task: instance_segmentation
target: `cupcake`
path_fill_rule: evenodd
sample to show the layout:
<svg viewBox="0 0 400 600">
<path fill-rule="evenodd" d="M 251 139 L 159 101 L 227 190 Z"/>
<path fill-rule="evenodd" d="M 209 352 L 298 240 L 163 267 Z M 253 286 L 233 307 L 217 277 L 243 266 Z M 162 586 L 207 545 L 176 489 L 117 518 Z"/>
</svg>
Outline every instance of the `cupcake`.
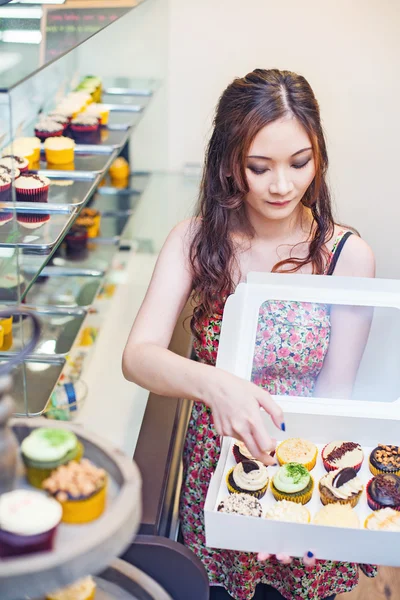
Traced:
<svg viewBox="0 0 400 600">
<path fill-rule="evenodd" d="M 50 118 L 54 118 L 54 115 L 58 116 L 62 116 L 68 119 L 68 123 L 71 123 L 70 122 L 75 115 L 75 111 L 71 107 L 71 106 L 64 102 L 65 103 L 61 103 L 48 115 Z"/>
<path fill-rule="evenodd" d="M 354 442 L 342 441 L 335 441 L 326 445 L 323 449 L 321 454 L 324 466 L 327 471 L 330 471 L 346 467 L 353 467 L 357 473 L 360 469 L 364 458 L 364 455 L 360 444 Z"/>
<path fill-rule="evenodd" d="M 42 493 L 35 491 L 21 489 L 2 494 L 0 498 L 0 557 L 8 557 L 52 550 L 56 532 L 62 516 L 62 510 L 59 504 L 54 499 L 47 497 Z"/>
<path fill-rule="evenodd" d="M 247 460 L 239 463 L 228 472 L 226 479 L 228 489 L 230 493 L 243 493 L 252 495 L 259 499 L 263 497 L 267 491 L 269 479 L 267 468 L 260 461 Z"/>
<path fill-rule="evenodd" d="M 11 190 L 12 180 L 10 176 L 6 173 L 2 172 L 0 172 L 0 202 L 7 202 L 12 200 Z"/>
<path fill-rule="evenodd" d="M 276 500 L 288 500 L 306 505 L 311 499 L 314 486 L 314 481 L 306 467 L 304 465 L 296 463 L 287 463 L 278 469 L 272 479 L 271 486 L 271 490 Z"/>
<path fill-rule="evenodd" d="M 90 133 L 97 132 L 99 128 L 99 121 L 97 117 L 90 115 L 85 114 L 87 113 L 82 113 L 72 120 L 70 126 L 71 131 L 75 134 L 86 134 Z"/>
<path fill-rule="evenodd" d="M 39 139 L 43 141 L 51 137 L 57 137 L 62 136 L 64 130 L 64 126 L 60 123 L 54 120 L 49 119 L 45 119 L 38 122 L 35 126 L 35 134 Z"/>
<path fill-rule="evenodd" d="M 285 500 L 281 500 L 272 506 L 266 513 L 265 518 L 272 520 L 285 521 L 299 523 L 309 523 L 311 519 L 309 511 L 301 504 L 294 502 Z"/>
<path fill-rule="evenodd" d="M 57 500 L 61 504 L 63 513 L 61 521 L 72 524 L 85 523 L 95 520 L 104 512 L 106 500 L 107 477 L 106 472 L 102 469 L 98 468 L 85 458 L 79 462 L 73 461 L 66 465 L 58 468 L 43 482 L 42 487 Z"/>
<path fill-rule="evenodd" d="M 0 166 L 5 167 L 11 171 L 9 175 L 14 178 L 14 179 L 18 177 L 20 173 L 23 173 L 29 170 L 29 162 L 26 158 L 22 156 L 12 155 L 6 155 L 1 157 L 0 162 Z"/>
<path fill-rule="evenodd" d="M 396 511 L 391 508 L 386 508 L 375 511 L 366 518 L 364 525 L 366 529 L 374 530 L 387 531 L 393 531 L 400 532 L 400 512 Z"/>
<path fill-rule="evenodd" d="M 321 509 L 315 516 L 312 522 L 317 525 L 331 526 L 351 528 L 360 528 L 360 522 L 357 514 L 349 505 L 333 504 L 328 504 Z"/>
<path fill-rule="evenodd" d="M 251 454 L 243 442 L 239 441 L 235 441 L 234 445 L 233 446 L 233 452 L 236 462 L 238 463 L 244 460 L 257 460 Z"/>
<path fill-rule="evenodd" d="M 369 468 L 373 475 L 377 475 L 380 473 L 392 473 L 400 476 L 400 447 L 396 446 L 379 444 L 371 453 L 369 459 Z"/>
<path fill-rule="evenodd" d="M 44 145 L 45 153 L 47 162 L 53 165 L 66 164 L 74 163 L 75 142 L 69 138 L 62 136 L 53 138 L 49 138 L 45 140 Z"/>
<path fill-rule="evenodd" d="M 219 504 L 217 510 L 224 513 L 237 514 L 245 516 L 262 517 L 262 507 L 259 501 L 254 496 L 243 493 L 234 493 L 223 499 Z"/>
<path fill-rule="evenodd" d="M 99 120 L 100 124 L 104 126 L 108 124 L 110 110 L 106 106 L 102 104 L 92 103 L 85 109 L 85 114 L 87 115 L 96 117 Z"/>
<path fill-rule="evenodd" d="M 110 166 L 109 173 L 112 181 L 117 180 L 115 181 L 126 180 L 129 176 L 130 172 L 129 165 L 125 158 L 121 157 L 117 157 Z"/>
<path fill-rule="evenodd" d="M 2 163 L 1 158 L 0 160 L 0 174 L 4 174 L 8 175 L 11 179 L 15 179 L 20 176 L 20 172 L 18 168 L 12 168 L 7 166 L 3 164 Z"/>
<path fill-rule="evenodd" d="M 357 504 L 361 496 L 364 487 L 361 479 L 357 476 L 357 472 L 352 467 L 345 467 L 328 473 L 319 481 L 319 489 L 321 500 L 324 505 L 332 503 L 348 504 L 354 508 Z"/>
<path fill-rule="evenodd" d="M 22 202 L 47 202 L 48 198 L 48 193 L 50 185 L 50 181 L 47 177 L 33 173 L 24 173 L 15 181 L 16 197 L 17 201 Z"/>
<path fill-rule="evenodd" d="M 369 481 L 366 488 L 368 504 L 372 510 L 377 510 L 388 507 L 398 511 L 400 511 L 400 477 L 394 474 L 379 474 Z"/>
<path fill-rule="evenodd" d="M 100 232 L 100 228 L 101 216 L 99 211 L 91 208 L 84 208 L 80 213 L 75 222 L 75 224 L 81 227 L 85 227 L 88 233 L 88 238 L 94 238 L 98 237 Z"/>
<path fill-rule="evenodd" d="M 54 121 L 62 125 L 64 130 L 68 127 L 70 120 L 67 115 L 60 114 L 56 112 L 52 112 L 47 115 L 46 119 L 48 119 L 52 121 Z"/>
<path fill-rule="evenodd" d="M 96 592 L 96 585 L 92 577 L 88 576 L 67 587 L 58 590 L 46 596 L 46 600 L 94 600 Z"/>
<path fill-rule="evenodd" d="M 41 148 L 39 139 L 35 137 L 19 137 L 14 140 L 10 145 L 3 149 L 3 156 L 14 155 L 24 157 L 28 160 L 30 164 L 40 161 L 40 150 Z"/>
<path fill-rule="evenodd" d="M 296 463 L 304 465 L 310 472 L 313 469 L 316 463 L 318 452 L 316 445 L 309 441 L 298 438 L 290 438 L 279 444 L 276 450 L 276 456 L 280 465 L 283 465 L 289 463 Z"/>
<path fill-rule="evenodd" d="M 83 456 L 83 446 L 78 440 L 75 434 L 69 430 L 48 428 L 38 428 L 28 435 L 23 441 L 21 445 L 21 455 L 26 468 L 27 480 L 35 487 L 40 488 L 44 480 L 57 468 L 61 465 L 64 465 L 75 459 L 78 460 Z"/>
<path fill-rule="evenodd" d="M 87 245 L 88 239 L 88 232 L 86 228 L 78 225 L 73 225 L 65 237 L 66 256 L 72 260 L 82 259 L 87 255 L 88 251 Z"/>
</svg>

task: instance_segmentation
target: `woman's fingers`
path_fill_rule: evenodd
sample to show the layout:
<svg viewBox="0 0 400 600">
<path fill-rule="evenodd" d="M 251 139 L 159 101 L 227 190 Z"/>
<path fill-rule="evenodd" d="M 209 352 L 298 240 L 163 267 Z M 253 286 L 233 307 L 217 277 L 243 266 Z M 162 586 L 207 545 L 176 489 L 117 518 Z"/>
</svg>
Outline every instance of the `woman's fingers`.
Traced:
<svg viewBox="0 0 400 600">
<path fill-rule="evenodd" d="M 303 557 L 303 561 L 306 566 L 309 567 L 314 567 L 316 563 L 316 559 L 313 552 L 312 551 L 308 551 Z"/>
<path fill-rule="evenodd" d="M 259 554 L 258 552 L 257 559 L 261 562 L 266 561 L 270 559 L 273 555 L 266 553 L 264 553 L 260 552 Z"/>
<path fill-rule="evenodd" d="M 264 390 L 258 387 L 256 397 L 258 401 L 260 406 L 270 415 L 274 423 L 278 429 L 285 431 L 284 415 L 282 410 L 276 402 L 272 398 L 270 394 Z"/>
</svg>

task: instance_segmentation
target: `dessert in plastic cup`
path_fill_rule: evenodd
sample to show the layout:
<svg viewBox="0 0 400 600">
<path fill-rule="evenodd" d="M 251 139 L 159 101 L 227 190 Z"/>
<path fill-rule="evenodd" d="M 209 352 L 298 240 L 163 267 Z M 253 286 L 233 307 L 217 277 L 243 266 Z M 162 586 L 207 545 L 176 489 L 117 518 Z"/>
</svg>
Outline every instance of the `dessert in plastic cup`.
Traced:
<svg viewBox="0 0 400 600">
<path fill-rule="evenodd" d="M 289 463 L 296 463 L 304 465 L 310 472 L 314 468 L 318 454 L 318 450 L 315 444 L 306 440 L 299 438 L 289 438 L 278 445 L 276 452 L 276 456 L 280 466 Z"/>
<path fill-rule="evenodd" d="M 82 457 L 84 449 L 74 433 L 66 429 L 54 428 L 38 428 L 31 432 L 21 443 L 21 455 L 26 468 L 27 479 L 34 487 L 41 488 L 43 481 L 50 476 L 53 471 L 61 465 L 64 465 L 75 459 L 78 460 Z"/>
<path fill-rule="evenodd" d="M 400 477 L 395 474 L 379 474 L 369 481 L 366 488 L 368 505 L 373 510 L 377 510 L 388 507 L 398 511 L 400 511 Z"/>
<path fill-rule="evenodd" d="M 25 157 L 16 155 L 5 155 L 0 158 L 0 167 L 6 168 L 8 173 L 12 178 L 16 179 L 20 174 L 29 171 L 29 161 Z"/>
<path fill-rule="evenodd" d="M 326 445 L 322 450 L 321 455 L 325 469 L 330 471 L 345 467 L 353 467 L 357 473 L 360 469 L 364 458 L 364 455 L 360 444 L 350 441 L 333 441 Z"/>
<path fill-rule="evenodd" d="M 79 462 L 73 461 L 66 465 L 58 468 L 43 482 L 42 487 L 61 504 L 63 512 L 62 521 L 67 523 L 74 524 L 86 523 L 98 519 L 105 510 L 107 491 L 107 473 L 102 469 L 97 467 L 87 459 L 83 459 Z"/>
<path fill-rule="evenodd" d="M 44 148 L 47 162 L 52 164 L 52 165 L 69 164 L 74 162 L 75 142 L 69 138 L 60 135 L 59 137 L 46 139 L 44 143 Z"/>
<path fill-rule="evenodd" d="M 372 474 L 377 475 L 380 473 L 392 473 L 400 476 L 400 446 L 379 444 L 371 453 L 369 459 L 369 467 Z"/>
<path fill-rule="evenodd" d="M 253 496 L 259 499 L 263 497 L 267 491 L 269 480 L 267 467 L 260 462 L 255 460 L 247 460 L 239 463 L 229 471 L 226 477 L 227 488 L 230 493 L 245 493 Z"/>
<path fill-rule="evenodd" d="M 54 499 L 47 497 L 42 492 L 20 489 L 0 495 L 0 557 L 8 557 L 52 550 L 56 532 L 62 516 L 62 509 Z"/>
<path fill-rule="evenodd" d="M 217 508 L 218 512 L 247 516 L 260 517 L 262 516 L 262 507 L 258 499 L 251 495 L 244 493 L 234 493 L 221 500 Z"/>
<path fill-rule="evenodd" d="M 314 481 L 307 468 L 301 464 L 291 462 L 280 467 L 273 477 L 271 483 L 271 490 L 273 495 L 276 500 L 288 500 L 302 504 L 307 504 L 311 499 L 314 486 Z"/>
<path fill-rule="evenodd" d="M 46 600 L 94 600 L 96 593 L 96 585 L 91 576 L 88 576 L 67 587 L 57 590 L 46 596 Z"/>
<path fill-rule="evenodd" d="M 310 513 L 306 507 L 301 504 L 294 502 L 285 500 L 281 500 L 268 509 L 266 513 L 265 518 L 272 520 L 276 520 L 299 523 L 309 523 L 311 519 Z"/>
<path fill-rule="evenodd" d="M 39 139 L 43 141 L 51 137 L 57 137 L 62 135 L 64 131 L 64 125 L 54 120 L 47 119 L 38 122 L 35 126 L 35 134 Z"/>
<path fill-rule="evenodd" d="M 334 504 L 328 504 L 321 509 L 315 516 L 313 520 L 313 524 L 319 525 L 352 528 L 360 528 L 360 522 L 357 514 L 353 508 L 348 505 Z"/>
<path fill-rule="evenodd" d="M 400 512 L 388 507 L 386 508 L 377 510 L 370 514 L 366 519 L 364 524 L 365 528 L 372 530 L 381 531 L 391 531 L 400 532 Z"/>
<path fill-rule="evenodd" d="M 332 503 L 348 504 L 354 508 L 358 503 L 364 488 L 364 486 L 355 469 L 350 467 L 346 467 L 337 470 L 328 472 L 319 482 L 319 489 L 321 501 L 324 505 Z"/>
</svg>

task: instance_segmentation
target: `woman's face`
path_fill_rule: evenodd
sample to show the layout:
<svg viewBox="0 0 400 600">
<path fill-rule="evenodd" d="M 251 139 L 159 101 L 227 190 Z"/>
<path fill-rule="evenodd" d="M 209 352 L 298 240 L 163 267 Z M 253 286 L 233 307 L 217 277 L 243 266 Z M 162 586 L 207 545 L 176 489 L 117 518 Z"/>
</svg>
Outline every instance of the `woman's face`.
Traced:
<svg viewBox="0 0 400 600">
<path fill-rule="evenodd" d="M 294 213 L 315 176 L 315 166 L 310 139 L 304 128 L 295 117 L 289 116 L 270 123 L 258 132 L 250 147 L 247 159 L 246 172 L 249 189 L 245 199 L 248 211 L 252 217 L 260 217 L 272 220 L 285 219 Z"/>
</svg>

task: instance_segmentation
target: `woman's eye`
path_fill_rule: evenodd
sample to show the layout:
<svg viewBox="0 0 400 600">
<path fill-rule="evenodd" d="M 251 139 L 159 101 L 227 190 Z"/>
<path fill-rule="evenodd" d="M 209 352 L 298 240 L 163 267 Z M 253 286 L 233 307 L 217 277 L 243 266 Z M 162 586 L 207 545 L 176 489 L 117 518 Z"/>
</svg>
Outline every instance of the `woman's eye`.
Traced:
<svg viewBox="0 0 400 600">
<path fill-rule="evenodd" d="M 298 169 L 299 169 L 303 168 L 307 166 L 311 159 L 309 159 L 305 162 L 300 164 L 292 164 L 293 168 Z"/>
<path fill-rule="evenodd" d="M 268 171 L 270 169 L 265 168 L 261 169 L 259 169 L 252 167 L 248 167 L 253 173 L 257 175 L 261 175 Z"/>
</svg>

